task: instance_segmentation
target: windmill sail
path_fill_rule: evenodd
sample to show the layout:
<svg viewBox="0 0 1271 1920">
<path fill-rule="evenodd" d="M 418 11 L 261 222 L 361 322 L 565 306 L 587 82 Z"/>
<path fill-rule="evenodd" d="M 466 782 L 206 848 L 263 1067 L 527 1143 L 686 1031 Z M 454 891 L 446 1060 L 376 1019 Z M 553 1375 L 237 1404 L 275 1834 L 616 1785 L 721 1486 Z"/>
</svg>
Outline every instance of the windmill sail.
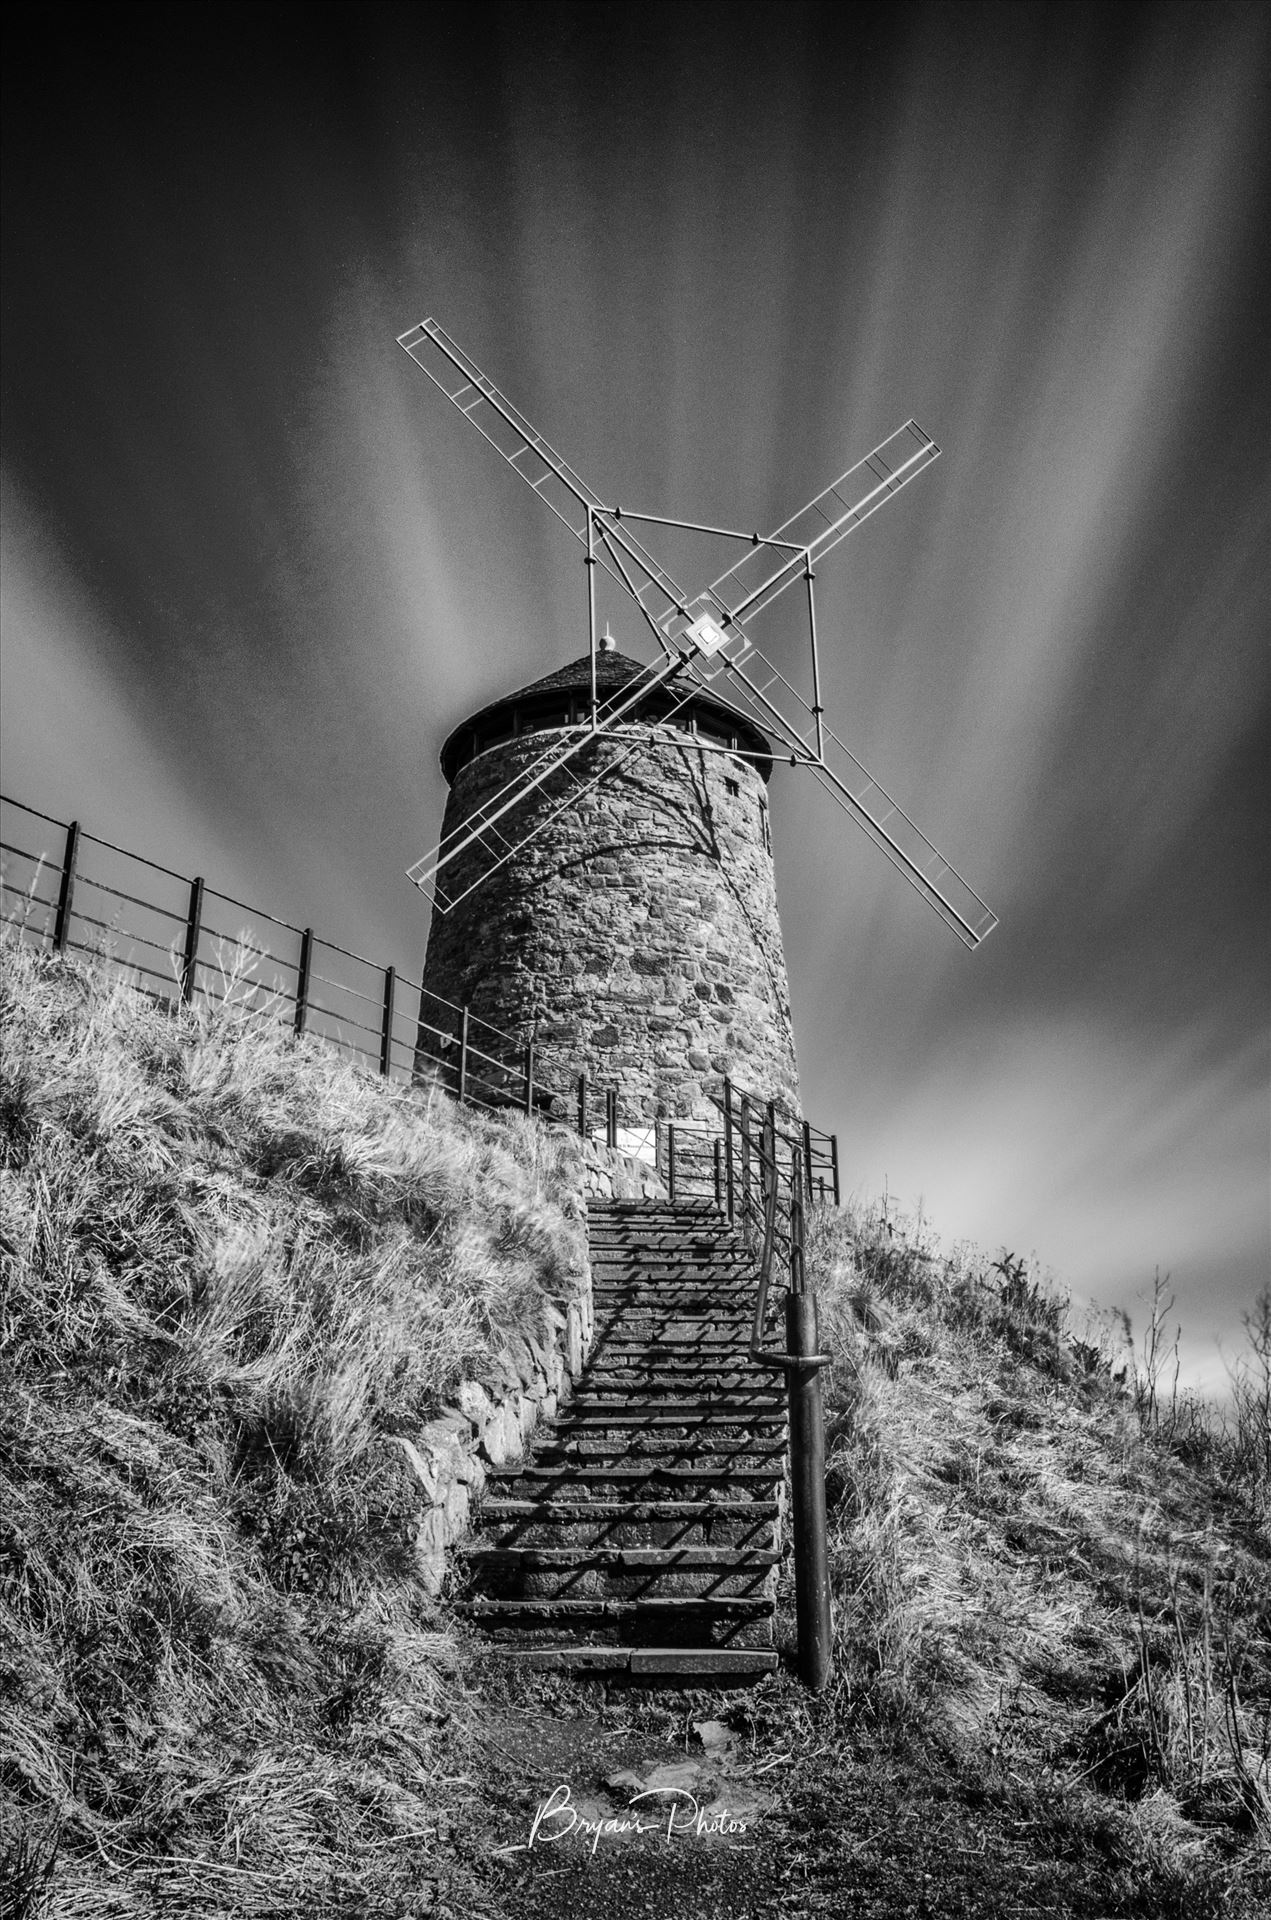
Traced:
<svg viewBox="0 0 1271 1920">
<path fill-rule="evenodd" d="M 832 483 L 769 536 L 769 544 L 753 548 L 705 590 L 731 621 L 741 624 L 753 619 L 814 565 L 935 460 L 941 449 L 912 419 Z M 773 549 L 792 548 L 789 554 L 778 558 Z"/>
<path fill-rule="evenodd" d="M 856 821 L 910 884 L 968 948 L 975 948 L 998 924 L 997 918 L 952 864 L 933 845 L 906 812 L 830 728 L 821 724 L 819 741 L 814 710 L 784 676 L 757 651 L 742 664 L 726 663 L 730 693 L 738 705 L 790 748 L 794 756 L 843 811 Z M 775 687 L 780 698 L 768 698 Z"/>
<path fill-rule="evenodd" d="M 646 695 L 685 671 L 687 692 L 723 674 L 738 705 L 785 748 L 857 823 L 965 944 L 975 948 L 998 922 L 984 902 L 824 721 L 817 692 L 810 702 L 754 642 L 753 621 L 798 579 L 811 583 L 815 564 L 923 471 L 941 449 L 912 419 L 815 497 L 690 601 L 613 507 L 607 507 L 433 319 L 427 319 L 398 337 L 405 351 L 634 601 L 665 657 L 595 713 L 592 725 L 571 729 L 534 759 L 408 873 L 445 912 L 540 835 L 554 819 L 639 750 L 649 734 L 628 742 L 597 771 L 580 772 L 572 765 L 589 743 L 628 727 Z M 566 791 L 554 804 L 529 814 L 524 803 L 559 775 Z"/>
<path fill-rule="evenodd" d="M 598 496 L 432 318 L 427 318 L 398 337 L 398 343 L 516 473 L 640 606 L 654 635 L 663 646 L 659 623 L 683 601 L 679 587 L 611 510 L 606 510 Z M 588 528 L 600 513 L 608 513 L 608 540 L 598 550 Z M 614 548 L 625 554 L 627 568 L 615 563 Z"/>
</svg>

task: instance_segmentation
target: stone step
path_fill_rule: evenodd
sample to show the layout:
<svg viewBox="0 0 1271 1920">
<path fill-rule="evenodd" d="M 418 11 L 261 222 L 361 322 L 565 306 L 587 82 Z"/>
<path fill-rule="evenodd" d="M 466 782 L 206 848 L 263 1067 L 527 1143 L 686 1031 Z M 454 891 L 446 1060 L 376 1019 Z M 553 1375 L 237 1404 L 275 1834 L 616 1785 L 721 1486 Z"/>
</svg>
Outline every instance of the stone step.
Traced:
<svg viewBox="0 0 1271 1920">
<path fill-rule="evenodd" d="M 661 1283 L 635 1284 L 610 1287 L 600 1284 L 593 1289 L 593 1298 L 597 1308 L 609 1312 L 618 1309 L 628 1311 L 651 1307 L 674 1310 L 676 1317 L 699 1315 L 708 1316 L 721 1307 L 749 1316 L 753 1311 L 757 1290 L 752 1286 L 720 1286 L 705 1282 L 691 1286 L 670 1281 Z"/>
<path fill-rule="evenodd" d="M 636 1223 L 617 1220 L 599 1221 L 589 1214 L 588 1242 L 596 1251 L 625 1250 L 676 1253 L 719 1250 L 732 1255 L 753 1254 L 743 1236 L 717 1220 L 676 1221 L 671 1219 Z"/>
<path fill-rule="evenodd" d="M 691 1465 L 711 1465 L 719 1461 L 744 1465 L 750 1458 L 785 1462 L 785 1435 L 780 1427 L 735 1438 L 721 1432 L 695 1432 L 686 1440 L 665 1427 L 654 1427 L 644 1432 L 629 1427 L 613 1440 L 589 1427 L 561 1428 L 534 1448 L 534 1459 L 546 1465 L 564 1465 L 573 1459 L 601 1459 L 605 1454 L 617 1461 L 686 1461 Z"/>
<path fill-rule="evenodd" d="M 785 1436 L 780 1430 L 733 1439 L 718 1433 L 695 1433 L 687 1440 L 661 1428 L 647 1433 L 626 1430 L 617 1439 L 608 1439 L 588 1427 L 575 1432 L 563 1432 L 535 1447 L 534 1462 L 547 1465 L 598 1464 L 604 1461 L 673 1464 L 679 1461 L 709 1468 L 770 1462 L 784 1474 Z"/>
<path fill-rule="evenodd" d="M 674 1479 L 658 1479 L 655 1486 L 668 1493 L 699 1477 L 704 1492 L 727 1491 L 735 1476 L 735 1490 L 739 1497 L 752 1495 L 762 1478 L 769 1478 L 777 1488 L 784 1484 L 786 1468 L 784 1435 L 775 1445 L 742 1443 L 731 1449 L 715 1444 L 666 1445 L 635 1449 L 627 1445 L 625 1433 L 617 1440 L 587 1444 L 575 1450 L 555 1450 L 539 1467 L 530 1462 L 523 1471 L 530 1476 L 545 1469 L 563 1469 L 562 1480 L 571 1475 L 587 1476 L 621 1466 L 633 1469 L 630 1482 L 614 1480 L 614 1495 L 636 1493 L 644 1483 L 647 1496 L 654 1473 L 660 1469 L 682 1469 Z M 545 1497 L 550 1490 L 545 1484 L 535 1490 Z M 521 1492 L 515 1482 L 508 1481 L 508 1490 Z M 597 1493 L 606 1482 L 597 1481 Z"/>
<path fill-rule="evenodd" d="M 717 1548 L 569 1548 L 482 1548 L 466 1555 L 469 1563 L 516 1566 L 531 1570 L 563 1568 L 575 1569 L 660 1570 L 707 1570 L 744 1571 L 770 1568 L 779 1564 L 780 1556 L 775 1550 Z"/>
<path fill-rule="evenodd" d="M 584 1497 L 591 1497 L 591 1489 L 619 1491 L 664 1481 L 668 1489 L 681 1490 L 697 1485 L 735 1487 L 740 1494 L 775 1485 L 783 1478 L 783 1469 L 771 1464 L 766 1467 L 742 1467 L 732 1464 L 716 1468 L 693 1465 L 664 1465 L 656 1461 L 640 1466 L 599 1466 L 589 1462 L 527 1465 L 516 1469 L 502 1469 L 488 1477 L 487 1485 L 507 1489 L 511 1497 L 526 1498 L 536 1493 L 565 1498 L 564 1489 L 578 1488 Z"/>
<path fill-rule="evenodd" d="M 741 1264 L 755 1268 L 758 1263 L 755 1253 L 731 1236 L 694 1237 L 607 1235 L 603 1233 L 596 1235 L 589 1234 L 589 1252 L 593 1264 L 626 1261 L 643 1263 L 662 1262 L 670 1264 L 718 1262 L 726 1266 Z"/>
<path fill-rule="evenodd" d="M 691 1317 L 695 1311 L 709 1310 L 716 1301 L 725 1302 L 731 1309 L 752 1312 L 757 1292 L 755 1285 L 717 1287 L 705 1280 L 691 1284 L 668 1280 L 661 1282 L 625 1283 L 608 1288 L 602 1283 L 594 1288 L 593 1297 L 608 1308 L 629 1308 L 642 1301 L 671 1305 L 686 1312 L 686 1317 Z"/>
<path fill-rule="evenodd" d="M 598 1246 L 588 1245 L 592 1271 L 663 1270 L 670 1272 L 717 1269 L 722 1273 L 757 1272 L 759 1263 L 752 1256 L 740 1249 L 691 1247 L 680 1248 L 624 1245 Z"/>
<path fill-rule="evenodd" d="M 756 1270 L 759 1262 L 750 1250 L 732 1240 L 674 1239 L 668 1236 L 641 1237 L 607 1236 L 589 1236 L 589 1254 L 593 1267 L 617 1265 L 663 1265 L 672 1268 L 688 1265 L 703 1266 L 717 1264 L 725 1268 L 740 1266 Z"/>
<path fill-rule="evenodd" d="M 746 1601 L 712 1602 L 691 1598 L 669 1598 L 663 1606 L 638 1600 L 574 1605 L 564 1601 L 510 1602 L 506 1606 L 522 1608 L 520 1612 L 502 1612 L 497 1601 L 467 1617 L 488 1639 L 505 1644 L 558 1644 L 563 1630 L 586 1636 L 589 1641 L 614 1645 L 698 1645 L 767 1647 L 771 1645 L 773 1610 L 770 1602 L 752 1602 L 746 1611 L 718 1611 L 714 1608 L 746 1608 Z"/>
<path fill-rule="evenodd" d="M 702 1555 L 713 1551 L 714 1558 L 695 1565 L 692 1549 L 643 1550 L 643 1564 L 632 1564 L 636 1549 L 594 1555 L 579 1549 L 524 1548 L 479 1550 L 466 1556 L 471 1582 L 467 1598 L 501 1600 L 633 1600 L 770 1599 L 777 1555 L 748 1555 L 745 1550 L 700 1549 Z"/>
<path fill-rule="evenodd" d="M 593 1291 L 612 1297 L 628 1298 L 634 1292 L 687 1292 L 737 1294 L 755 1291 L 755 1276 L 746 1273 L 720 1274 L 707 1268 L 697 1272 L 624 1269 L 607 1274 L 593 1272 Z"/>
<path fill-rule="evenodd" d="M 645 1366 L 660 1364 L 683 1368 L 689 1366 L 749 1372 L 767 1371 L 750 1354 L 750 1327 L 721 1329 L 728 1337 L 715 1338 L 704 1344 L 702 1340 L 679 1335 L 663 1339 L 644 1337 L 645 1329 L 641 1326 L 630 1326 L 618 1321 L 597 1332 L 587 1365 L 606 1368 L 616 1363 L 611 1356 L 621 1356 L 619 1364 Z"/>
<path fill-rule="evenodd" d="M 602 1248 L 590 1250 L 592 1272 L 608 1277 L 615 1273 L 656 1271 L 671 1274 L 690 1272 L 717 1272 L 722 1276 L 744 1276 L 756 1273 L 756 1262 L 748 1256 L 724 1252 L 717 1253 L 703 1252 L 676 1256 L 666 1250 Z"/>
<path fill-rule="evenodd" d="M 662 1368 L 639 1374 L 625 1370 L 592 1374 L 586 1381 L 587 1392 L 598 1396 L 620 1394 L 637 1403 L 644 1397 L 669 1398 L 681 1394 L 697 1394 L 708 1399 L 722 1395 L 752 1404 L 776 1405 L 785 1402 L 782 1390 L 773 1388 L 771 1374 L 765 1375 L 757 1370 L 755 1374 L 696 1372 L 684 1376 Z"/>
<path fill-rule="evenodd" d="M 686 1375 L 677 1375 L 668 1368 L 650 1368 L 641 1375 L 626 1369 L 589 1372 L 584 1379 L 583 1391 L 589 1396 L 615 1392 L 657 1398 L 683 1393 L 702 1393 L 704 1398 L 717 1399 L 723 1395 L 752 1402 L 758 1396 L 773 1402 L 783 1397 L 783 1390 L 773 1384 L 772 1374 L 758 1368 L 748 1375 L 731 1368 L 728 1372 L 697 1370 Z"/>
<path fill-rule="evenodd" d="M 499 1599 L 482 1596 L 457 1603 L 456 1610 L 470 1617 L 496 1616 L 504 1622 L 536 1625 L 556 1619 L 616 1618 L 652 1618 L 691 1613 L 701 1618 L 750 1619 L 774 1614 L 776 1604 L 767 1596 L 657 1596 L 617 1599 L 600 1596 L 573 1598 Z"/>
<path fill-rule="evenodd" d="M 764 1500 L 564 1502 L 541 1500 L 487 1503 L 474 1544 L 480 1548 L 542 1547 L 602 1547 L 616 1549 L 684 1549 L 697 1547 L 772 1550 L 777 1502 Z"/>
<path fill-rule="evenodd" d="M 773 1648 L 695 1647 L 629 1647 L 571 1643 L 522 1647 L 499 1645 L 491 1649 L 497 1659 L 524 1669 L 584 1672 L 623 1672 L 669 1684 L 710 1686 L 733 1680 L 754 1680 L 778 1667 L 778 1655 Z"/>
<path fill-rule="evenodd" d="M 642 1200 L 627 1200 L 618 1196 L 604 1200 L 596 1197 L 588 1208 L 588 1219 L 661 1219 L 665 1217 L 679 1221 L 690 1219 L 725 1219 L 712 1200 L 686 1194 L 682 1200 L 661 1200 L 655 1196 Z"/>
<path fill-rule="evenodd" d="M 734 1282 L 757 1279 L 756 1263 L 714 1259 L 707 1256 L 690 1260 L 672 1260 L 663 1255 L 653 1256 L 614 1255 L 608 1258 L 603 1255 L 592 1255 L 591 1263 L 593 1276 L 600 1281 L 611 1281 L 634 1277 L 650 1277 L 666 1280 L 700 1280 L 715 1275 L 722 1281 Z"/>
<path fill-rule="evenodd" d="M 725 1309 L 706 1313 L 678 1312 L 673 1309 L 650 1306 L 635 1312 L 629 1310 L 613 1316 L 599 1316 L 598 1337 L 606 1341 L 618 1336 L 629 1342 L 638 1341 L 647 1347 L 675 1343 L 683 1345 L 706 1345 L 716 1348 L 748 1349 L 752 1313 Z"/>
<path fill-rule="evenodd" d="M 644 1240 L 594 1240 L 588 1235 L 588 1250 L 593 1267 L 664 1265 L 668 1267 L 748 1267 L 754 1272 L 758 1263 L 749 1249 L 724 1240 L 686 1240 L 675 1246 Z"/>
<path fill-rule="evenodd" d="M 638 1522 L 741 1519 L 750 1524 L 778 1518 L 778 1504 L 774 1501 L 729 1499 L 707 1500 L 618 1500 L 583 1503 L 551 1499 L 540 1500 L 505 1498 L 483 1501 L 481 1516 L 483 1524 L 529 1518 L 566 1522 L 597 1522 L 608 1519 Z"/>
<path fill-rule="evenodd" d="M 720 1425 L 764 1426 L 785 1425 L 785 1409 L 757 1409 L 748 1403 L 734 1404 L 722 1399 L 711 1401 L 689 1400 L 682 1402 L 641 1399 L 638 1404 L 606 1402 L 588 1395 L 576 1397 L 569 1405 L 568 1419 L 563 1424 L 575 1429 L 582 1425 L 593 1426 L 598 1422 L 613 1426 Z"/>
<path fill-rule="evenodd" d="M 653 1348 L 643 1355 L 614 1362 L 605 1355 L 593 1359 L 594 1379 L 608 1378 L 621 1379 L 637 1385 L 663 1378 L 686 1383 L 703 1380 L 721 1385 L 732 1383 L 745 1387 L 753 1383 L 772 1385 L 773 1373 L 743 1353 L 728 1361 L 720 1359 L 708 1360 L 692 1356 L 667 1355 Z"/>
</svg>

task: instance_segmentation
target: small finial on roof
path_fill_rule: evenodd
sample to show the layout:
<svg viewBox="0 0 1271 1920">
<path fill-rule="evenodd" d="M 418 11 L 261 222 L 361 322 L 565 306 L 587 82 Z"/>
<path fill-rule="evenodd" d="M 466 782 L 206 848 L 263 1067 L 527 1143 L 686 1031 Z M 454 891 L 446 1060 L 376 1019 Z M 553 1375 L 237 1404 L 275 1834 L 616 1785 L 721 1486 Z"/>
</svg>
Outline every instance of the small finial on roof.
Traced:
<svg viewBox="0 0 1271 1920">
<path fill-rule="evenodd" d="M 613 652 L 616 648 L 616 641 L 610 630 L 609 624 L 607 620 L 604 632 L 600 640 L 600 649 L 605 652 Z"/>
</svg>

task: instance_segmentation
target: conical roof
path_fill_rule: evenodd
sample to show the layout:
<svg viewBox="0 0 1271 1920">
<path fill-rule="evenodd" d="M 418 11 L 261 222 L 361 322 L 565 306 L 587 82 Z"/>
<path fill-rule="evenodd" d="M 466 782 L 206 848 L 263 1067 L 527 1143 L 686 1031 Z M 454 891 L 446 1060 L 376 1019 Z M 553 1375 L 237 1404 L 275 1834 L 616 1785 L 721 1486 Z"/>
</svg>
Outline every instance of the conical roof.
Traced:
<svg viewBox="0 0 1271 1920">
<path fill-rule="evenodd" d="M 533 720 L 570 695 L 591 693 L 591 656 L 586 653 L 564 666 L 491 703 L 468 718 L 447 737 L 440 754 L 441 766 L 448 783 L 476 749 L 479 737 L 495 732 L 500 721 L 519 713 L 532 731 Z M 763 756 L 772 755 L 771 741 L 751 719 L 711 693 L 699 688 L 681 711 L 684 720 L 715 721 L 714 732 L 727 729 L 747 752 Z M 596 683 L 600 696 L 611 696 L 649 671 L 647 665 L 615 650 L 598 650 L 596 657 Z M 658 688 L 651 693 L 649 707 L 640 709 L 641 717 L 654 718 L 684 693 L 682 682 L 673 694 Z M 771 763 L 761 760 L 758 769 L 766 780 Z"/>
</svg>

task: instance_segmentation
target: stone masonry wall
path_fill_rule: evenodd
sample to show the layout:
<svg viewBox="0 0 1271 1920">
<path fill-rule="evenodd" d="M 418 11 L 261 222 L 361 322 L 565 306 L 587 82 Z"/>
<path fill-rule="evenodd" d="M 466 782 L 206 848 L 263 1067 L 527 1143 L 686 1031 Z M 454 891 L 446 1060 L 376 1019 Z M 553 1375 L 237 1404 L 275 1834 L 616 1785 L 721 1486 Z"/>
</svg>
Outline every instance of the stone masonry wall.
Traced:
<svg viewBox="0 0 1271 1920">
<path fill-rule="evenodd" d="M 426 986 L 514 1035 L 519 1044 L 534 1038 L 542 1080 L 566 1095 L 581 1068 L 599 1090 L 619 1086 L 622 1119 L 710 1117 L 706 1089 L 727 1073 L 745 1090 L 798 1107 L 798 1079 L 763 782 L 749 763 L 696 748 L 689 737 L 667 732 L 572 804 L 532 843 L 448 914 L 434 913 L 424 973 Z M 460 769 L 449 799 L 443 830 L 448 834 L 551 741 L 551 732 L 538 732 L 487 750 Z M 517 809 L 520 828 L 545 815 L 576 789 L 564 772 Z M 618 750 L 612 737 L 579 755 L 572 769 L 583 780 Z M 477 870 L 465 857 L 450 872 L 451 891 L 461 893 Z"/>
<path fill-rule="evenodd" d="M 586 1363 L 595 1330 L 591 1268 L 584 1260 L 571 1298 L 549 1314 L 553 1337 L 545 1342 L 520 1338 L 499 1355 L 485 1381 L 464 1381 L 457 1394 L 458 1404 L 427 1424 L 414 1439 L 394 1435 L 429 1500 L 415 1534 L 415 1562 L 427 1589 L 435 1595 L 444 1587 L 447 1554 L 468 1532 L 472 1506 L 484 1490 L 488 1470 L 518 1458 L 530 1444 L 540 1419 L 551 1419 L 572 1390 Z M 584 1216 L 588 1198 L 662 1198 L 666 1190 L 654 1170 L 598 1143 L 582 1142 L 578 1160 L 578 1209 Z"/>
</svg>

